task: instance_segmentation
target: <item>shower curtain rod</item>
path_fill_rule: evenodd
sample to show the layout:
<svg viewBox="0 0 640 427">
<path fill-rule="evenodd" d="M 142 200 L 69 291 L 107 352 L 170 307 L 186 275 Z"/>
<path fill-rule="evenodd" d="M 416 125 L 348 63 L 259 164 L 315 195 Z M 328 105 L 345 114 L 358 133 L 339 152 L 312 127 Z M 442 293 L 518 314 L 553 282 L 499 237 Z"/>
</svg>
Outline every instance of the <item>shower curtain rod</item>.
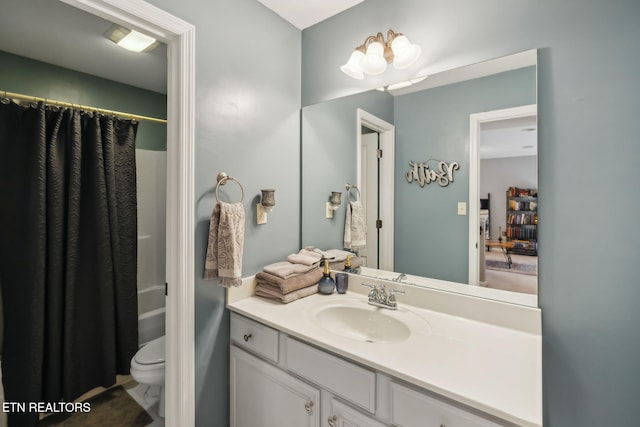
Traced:
<svg viewBox="0 0 640 427">
<path fill-rule="evenodd" d="M 102 109 L 79 104 L 71 103 L 26 95 L 4 91 L 1 92 L 4 98 L 21 100 L 35 102 L 44 102 L 45 104 L 70 108 L 77 108 L 83 110 L 96 112 L 104 114 L 113 115 L 125 118 L 142 121 L 148 121 L 158 123 L 167 123 L 168 120 L 151 117 L 110 110 Z"/>
</svg>

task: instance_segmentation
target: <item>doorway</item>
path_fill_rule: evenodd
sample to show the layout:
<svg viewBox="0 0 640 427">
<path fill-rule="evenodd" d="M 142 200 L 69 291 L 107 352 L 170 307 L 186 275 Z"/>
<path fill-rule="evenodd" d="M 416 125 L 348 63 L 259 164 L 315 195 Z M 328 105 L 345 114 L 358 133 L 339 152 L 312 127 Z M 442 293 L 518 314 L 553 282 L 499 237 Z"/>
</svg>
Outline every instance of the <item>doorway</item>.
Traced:
<svg viewBox="0 0 640 427">
<path fill-rule="evenodd" d="M 490 198 L 480 192 L 480 186 L 482 131 L 483 127 L 501 122 L 514 121 L 531 121 L 535 123 L 537 115 L 537 105 L 531 105 L 523 106 L 475 114 L 470 115 L 470 138 L 469 205 L 469 284 L 479 286 L 483 277 L 485 241 L 487 235 L 480 225 L 487 222 L 481 220 L 481 198 L 485 200 L 490 199 L 491 203 L 489 210 L 496 210 L 505 211 L 506 203 L 495 203 L 493 194 Z M 502 240 L 505 227 L 501 226 L 501 221 L 490 220 L 491 228 L 491 237 Z M 505 256 L 511 265 L 511 255 L 505 252 Z M 505 184 L 505 193 L 510 184 Z M 537 151 L 537 145 L 534 149 L 534 156 Z"/>
<path fill-rule="evenodd" d="M 376 226 L 377 222 L 380 217 L 379 186 L 380 159 L 379 155 L 380 151 L 379 141 L 380 137 L 379 133 L 367 127 L 362 127 L 361 132 L 361 150 L 362 156 L 361 161 L 362 167 L 360 191 L 361 201 L 363 207 L 366 227 L 367 243 L 366 247 L 360 250 L 358 255 L 363 266 L 379 269 L 379 233 L 380 229 Z"/>
<path fill-rule="evenodd" d="M 195 204 L 194 197 L 194 116 L 195 48 L 194 44 L 195 30 L 194 26 L 154 6 L 142 1 L 60 0 L 69 5 L 127 27 L 143 31 L 168 45 L 167 120 L 167 232 L 166 275 L 168 284 L 168 293 L 166 301 L 166 347 L 165 351 L 166 417 L 167 425 L 193 426 L 195 422 L 194 333 L 194 279 L 193 275 L 194 255 Z"/>
<path fill-rule="evenodd" d="M 394 200 L 395 126 L 361 109 L 357 109 L 357 132 L 356 151 L 358 188 L 363 190 L 362 195 L 363 203 L 366 203 L 367 233 L 367 256 L 371 256 L 374 260 L 367 260 L 367 266 L 384 270 L 393 271 L 394 259 Z M 368 154 L 363 161 L 364 150 Z M 366 133 L 362 133 L 362 129 L 367 129 Z"/>
</svg>

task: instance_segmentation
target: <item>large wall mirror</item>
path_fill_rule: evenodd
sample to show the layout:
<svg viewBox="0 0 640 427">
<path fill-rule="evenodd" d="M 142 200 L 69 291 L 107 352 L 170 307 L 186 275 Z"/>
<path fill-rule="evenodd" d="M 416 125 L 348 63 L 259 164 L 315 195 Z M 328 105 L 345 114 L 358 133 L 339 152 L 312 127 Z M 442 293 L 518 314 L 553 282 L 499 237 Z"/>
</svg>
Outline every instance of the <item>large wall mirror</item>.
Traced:
<svg viewBox="0 0 640 427">
<path fill-rule="evenodd" d="M 302 245 L 323 248 L 342 248 L 347 202 L 359 199 L 364 207 L 368 225 L 366 250 L 362 252 L 362 274 L 537 307 L 537 121 L 536 104 L 537 82 L 537 50 L 531 50 L 439 73 L 407 82 L 307 106 L 302 109 Z M 332 192 L 342 192 L 342 204 L 336 211 L 326 208 Z M 359 191 L 346 192 L 346 183 L 356 185 Z M 377 218 L 380 228 L 371 225 Z"/>
</svg>

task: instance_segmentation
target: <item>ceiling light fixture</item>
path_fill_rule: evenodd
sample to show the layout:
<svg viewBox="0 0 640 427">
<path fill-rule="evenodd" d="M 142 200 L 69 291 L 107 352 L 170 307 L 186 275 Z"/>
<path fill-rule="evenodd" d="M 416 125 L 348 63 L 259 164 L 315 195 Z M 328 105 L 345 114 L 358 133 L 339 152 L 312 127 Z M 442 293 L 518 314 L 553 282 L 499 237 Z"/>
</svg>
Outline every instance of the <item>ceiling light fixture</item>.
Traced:
<svg viewBox="0 0 640 427">
<path fill-rule="evenodd" d="M 103 35 L 115 43 L 119 46 L 130 51 L 137 52 L 148 52 L 156 48 L 160 43 L 154 38 L 146 35 L 135 30 L 128 29 L 114 23 Z"/>
<path fill-rule="evenodd" d="M 344 73 L 353 78 L 358 79 L 364 79 L 364 74 L 373 75 L 378 75 L 383 73 L 386 69 L 388 63 L 393 63 L 394 67 L 400 70 L 405 69 L 414 64 L 421 54 L 421 50 L 420 46 L 413 44 L 401 33 L 396 33 L 390 28 L 387 33 L 387 40 L 385 41 L 383 34 L 379 32 L 374 36 L 372 35 L 366 38 L 363 44 L 357 47 L 351 55 L 347 63 L 340 68 Z"/>
</svg>

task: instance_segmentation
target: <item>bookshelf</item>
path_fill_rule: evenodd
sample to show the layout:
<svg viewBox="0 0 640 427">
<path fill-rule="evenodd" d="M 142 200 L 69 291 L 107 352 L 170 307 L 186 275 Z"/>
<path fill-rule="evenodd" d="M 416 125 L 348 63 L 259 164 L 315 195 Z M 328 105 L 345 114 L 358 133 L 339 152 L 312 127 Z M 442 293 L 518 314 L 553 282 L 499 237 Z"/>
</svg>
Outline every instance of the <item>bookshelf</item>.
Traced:
<svg viewBox="0 0 640 427">
<path fill-rule="evenodd" d="M 507 241 L 514 242 L 513 253 L 529 255 L 537 255 L 537 231 L 538 219 L 537 208 L 538 202 L 536 189 L 511 187 L 506 191 L 506 237 Z"/>
</svg>

